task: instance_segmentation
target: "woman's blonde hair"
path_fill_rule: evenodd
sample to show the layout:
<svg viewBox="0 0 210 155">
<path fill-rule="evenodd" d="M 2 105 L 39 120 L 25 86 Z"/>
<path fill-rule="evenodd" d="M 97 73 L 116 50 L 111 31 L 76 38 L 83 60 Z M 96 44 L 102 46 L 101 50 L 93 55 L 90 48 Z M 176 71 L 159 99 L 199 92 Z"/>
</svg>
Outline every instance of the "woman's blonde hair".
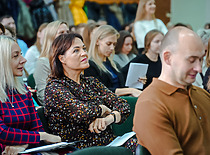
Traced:
<svg viewBox="0 0 210 155">
<path fill-rule="evenodd" d="M 145 8 L 146 4 L 149 0 L 140 0 L 138 6 L 136 13 L 136 15 L 135 22 L 141 20 L 143 20 L 145 18 L 146 12 Z M 155 17 L 155 14 L 153 14 L 152 17 L 155 21 L 156 18 Z"/>
<path fill-rule="evenodd" d="M 39 52 L 41 53 L 41 48 L 40 39 L 37 35 L 37 39 L 35 43 L 35 44 Z M 39 28 L 37 33 L 40 32 L 47 27 L 48 23 L 44 23 L 42 24 L 41 24 Z"/>
<path fill-rule="evenodd" d="M 112 26 L 108 25 L 101 25 L 103 26 L 99 26 L 96 31 L 95 31 L 92 39 L 90 45 L 89 49 L 88 54 L 90 60 L 94 61 L 99 68 L 99 69 L 104 71 L 105 72 L 109 72 L 109 70 L 104 66 L 103 61 L 99 55 L 99 46 L 97 44 L 98 41 L 110 36 L 116 35 L 118 39 L 119 35 L 118 31 L 113 28 Z M 118 72 L 118 70 L 115 63 L 114 64 L 113 57 L 115 52 L 114 51 L 110 57 L 108 57 L 108 58 L 113 68 L 117 70 Z"/>
<path fill-rule="evenodd" d="M 2 36 L 4 35 L 0 36 L 0 68 L 1 72 L 0 77 L 0 100 L 1 102 L 5 102 L 8 98 L 7 93 L 7 89 L 11 90 L 15 89 L 18 93 L 23 94 L 24 94 L 27 92 L 23 83 L 24 82 L 21 82 L 19 78 L 14 76 L 13 73 L 12 66 L 11 68 L 12 54 L 12 47 L 16 42 L 13 38 L 6 36 Z"/>
<path fill-rule="evenodd" d="M 50 56 L 50 51 L 52 43 L 53 42 L 55 38 L 60 25 L 65 24 L 68 26 L 66 22 L 60 21 L 54 21 L 52 22 L 47 25 L 44 37 L 44 42 L 42 47 L 42 51 L 41 52 L 40 57 L 44 57 L 49 58 Z"/>
</svg>

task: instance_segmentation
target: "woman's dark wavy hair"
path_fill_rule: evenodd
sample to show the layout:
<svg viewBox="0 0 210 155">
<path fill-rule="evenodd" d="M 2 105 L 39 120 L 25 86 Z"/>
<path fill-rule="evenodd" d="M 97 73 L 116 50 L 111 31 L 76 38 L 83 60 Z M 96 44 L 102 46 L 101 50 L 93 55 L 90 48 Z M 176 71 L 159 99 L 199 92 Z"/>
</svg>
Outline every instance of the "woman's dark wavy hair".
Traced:
<svg viewBox="0 0 210 155">
<path fill-rule="evenodd" d="M 73 41 L 77 38 L 81 39 L 83 42 L 83 39 L 81 35 L 76 33 L 70 33 L 68 34 L 63 34 L 57 37 L 53 42 L 51 48 L 50 65 L 51 69 L 51 73 L 50 77 L 55 77 L 59 78 L 64 77 L 64 72 L 62 64 L 58 57 L 60 56 L 58 55 L 64 55 L 67 50 L 72 46 Z"/>
<path fill-rule="evenodd" d="M 132 47 L 132 49 L 130 53 L 138 54 L 138 52 L 134 44 L 134 40 L 132 36 L 129 31 L 123 30 L 119 32 L 120 36 L 117 41 L 117 43 L 115 47 L 115 54 L 120 54 L 122 52 L 122 48 L 125 40 L 127 37 L 131 37 L 133 42 Z"/>
</svg>

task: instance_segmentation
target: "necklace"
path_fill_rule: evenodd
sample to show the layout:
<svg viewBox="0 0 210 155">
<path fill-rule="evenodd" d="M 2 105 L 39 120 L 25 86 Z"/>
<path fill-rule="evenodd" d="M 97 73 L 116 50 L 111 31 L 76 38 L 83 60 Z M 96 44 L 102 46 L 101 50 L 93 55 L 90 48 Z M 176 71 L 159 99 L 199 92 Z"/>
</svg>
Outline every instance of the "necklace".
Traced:
<svg viewBox="0 0 210 155">
<path fill-rule="evenodd" d="M 9 98 L 8 96 L 8 98 L 10 105 L 11 103 L 12 108 L 14 108 L 13 101 L 13 89 L 12 91 L 12 98 L 11 96 L 12 100 L 12 103 Z"/>
</svg>

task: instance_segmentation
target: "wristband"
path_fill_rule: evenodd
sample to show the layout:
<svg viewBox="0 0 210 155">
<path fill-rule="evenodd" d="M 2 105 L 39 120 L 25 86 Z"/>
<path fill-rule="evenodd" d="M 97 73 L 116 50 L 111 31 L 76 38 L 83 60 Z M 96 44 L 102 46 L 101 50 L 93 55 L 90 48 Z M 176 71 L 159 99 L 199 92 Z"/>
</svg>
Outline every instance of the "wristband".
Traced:
<svg viewBox="0 0 210 155">
<path fill-rule="evenodd" d="M 114 117 L 114 121 L 112 122 L 115 123 L 116 122 L 116 118 L 115 113 L 111 112 L 113 113 L 108 113 Z"/>
</svg>

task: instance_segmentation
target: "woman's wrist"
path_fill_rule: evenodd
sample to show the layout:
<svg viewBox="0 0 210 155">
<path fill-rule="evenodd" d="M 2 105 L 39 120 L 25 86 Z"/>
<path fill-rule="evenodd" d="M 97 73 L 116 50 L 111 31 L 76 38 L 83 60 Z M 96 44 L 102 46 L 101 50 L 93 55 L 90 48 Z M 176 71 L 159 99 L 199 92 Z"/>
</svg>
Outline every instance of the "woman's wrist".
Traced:
<svg viewBox="0 0 210 155">
<path fill-rule="evenodd" d="M 113 118 L 113 122 L 111 123 L 116 123 L 116 117 L 115 113 L 112 112 L 108 114 L 111 115 Z"/>
<path fill-rule="evenodd" d="M 40 141 L 45 140 L 47 139 L 47 135 L 49 135 L 45 132 L 39 132 L 40 136 Z"/>
</svg>

